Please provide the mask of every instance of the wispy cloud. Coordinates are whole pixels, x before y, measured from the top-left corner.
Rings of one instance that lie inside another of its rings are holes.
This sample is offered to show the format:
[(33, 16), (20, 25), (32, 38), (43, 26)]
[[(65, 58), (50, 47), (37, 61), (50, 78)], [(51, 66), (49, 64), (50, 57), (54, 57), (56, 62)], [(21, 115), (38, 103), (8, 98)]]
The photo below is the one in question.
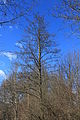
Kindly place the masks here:
[(12, 60), (17, 58), (17, 55), (11, 52), (0, 52), (0, 55), (8, 57), (11, 62)]
[(0, 2), (3, 1), (5, 5), (7, 1), (8, 0), (0, 0)]
[(7, 0), (3, 0), (4, 4), (6, 4)]
[(5, 73), (3, 72), (5, 71), (0, 70), (0, 76), (4, 78), (5, 80), (7, 78)]
[(14, 26), (9, 26), (10, 29), (14, 28), (12, 27)]
[(17, 42), (15, 45), (22, 49), (23, 47), (21, 43)]

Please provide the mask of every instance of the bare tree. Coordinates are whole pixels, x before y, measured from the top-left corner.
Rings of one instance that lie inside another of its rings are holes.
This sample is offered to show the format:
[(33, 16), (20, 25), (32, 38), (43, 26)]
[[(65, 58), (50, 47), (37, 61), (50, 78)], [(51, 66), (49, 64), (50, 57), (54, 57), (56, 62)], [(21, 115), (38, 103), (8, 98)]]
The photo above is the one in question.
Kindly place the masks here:
[(30, 73), (28, 79), (30, 79), (31, 83), (29, 84), (32, 84), (32, 82), (36, 82), (36, 83), (38, 86), (38, 91), (40, 91), (39, 93), (41, 101), (42, 101), (43, 97), (43, 89), (42, 91), (43, 83), (43, 68), (47, 70), (48, 70), (49, 73), (51, 69), (54, 65), (54, 58), (56, 55), (60, 50), (56, 48), (56, 44), (54, 38), (54, 36), (53, 36), (48, 32), (47, 25), (43, 16), (37, 15), (35, 15), (34, 20), (31, 22), (30, 23), (28, 27), (25, 31), (26, 34), (24, 39), (20, 41), (17, 43), (20, 48), (20, 52), (17, 52), (18, 56), (20, 60), (20, 66), (24, 69), (29, 73)]
[[(56, 44), (54, 40), (54, 37), (48, 32), (47, 28), (47, 24), (45, 22), (44, 17), (37, 15), (36, 15), (34, 19), (35, 20), (31, 22), (26, 31), (26, 34), (24, 39), (18, 42), (18, 46), (20, 47), (20, 52), (18, 52), (16, 53), (20, 56), (19, 57), (23, 58), (22, 61), (22, 67), (27, 68), (26, 70), (29, 72), (30, 71), (34, 71), (36, 75), (38, 75), (40, 83), (40, 86), (42, 86), (42, 67), (43, 67), (49, 70), (51, 66), (49, 66), (49, 62), (53, 67), (54, 62), (53, 64), (50, 62), (53, 62), (54, 55), (56, 55), (59, 51), (60, 50), (56, 48)], [(42, 98), (42, 93), (40, 89), (41, 95)]]
[(57, 1), (55, 5), (53, 5), (52, 15), (56, 17), (56, 18), (60, 18), (67, 22), (70, 26), (70, 27), (73, 32), (73, 34), (77, 33), (78, 35), (80, 31), (80, 26), (79, 28), (80, 22), (80, 1), (78, 0), (62, 0), (58, 2)]
[(35, 1), (33, 0), (28, 1), (24, 0), (17, 1), (15, 0), (1, 0), (0, 3), (0, 14), (1, 18), (0, 19), (0, 23), (1, 25), (7, 23), (11, 23), (15, 21), (17, 18), (19, 21), (19, 17), (20, 19), (23, 18), (25, 15), (25, 17), (30, 14), (31, 10), (32, 10), (35, 3)]
[[(33, 70), (27, 71), (27, 67), (25, 70), (24, 65), (22, 68), (23, 72), (19, 67), (18, 71), (19, 70), (16, 74), (16, 69), (13, 70), (15, 71), (11, 73), (9, 77), (0, 87), (0, 119), (3, 120), (12, 120), (16, 119), (23, 120), (21, 119), (27, 120), (25, 119), (32, 120), (64, 120), (79, 120), (80, 118), (80, 82), (79, 78), (80, 74), (80, 65), (79, 52), (74, 52), (74, 53), (69, 55), (59, 65), (58, 72), (54, 73), (53, 74), (49, 72), (43, 67), (41, 76), (42, 80), (42, 98), (40, 98), (40, 95), (36, 93), (40, 92), (39, 85), (37, 85), (40, 81), (39, 82), (39, 78)], [(17, 117), (13, 117), (16, 115), (16, 109), (17, 111)], [(40, 104), (40, 100), (39, 99), (42, 99), (42, 101)], [(16, 80), (15, 77), (15, 73), (16, 75)], [(22, 63), (24, 62), (23, 60)], [(36, 71), (36, 66), (35, 69)], [(34, 84), (33, 82), (34, 80)]]
[[(60, 1), (58, 6), (56, 6), (56, 11), (55, 12), (57, 13), (56, 16), (59, 17), (64, 18), (70, 20), (80, 21), (80, 1), (78, 0), (62, 0)], [(54, 13), (52, 14), (55, 15)], [(58, 2), (57, 1), (57, 3), (58, 3)], [(54, 11), (54, 8), (53, 9)]]

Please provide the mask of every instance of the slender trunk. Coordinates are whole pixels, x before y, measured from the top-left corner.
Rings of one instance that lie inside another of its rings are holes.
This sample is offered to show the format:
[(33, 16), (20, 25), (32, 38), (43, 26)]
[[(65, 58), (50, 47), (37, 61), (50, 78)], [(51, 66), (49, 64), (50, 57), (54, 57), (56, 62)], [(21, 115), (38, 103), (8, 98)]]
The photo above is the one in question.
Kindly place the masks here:
[(77, 99), (78, 111), (80, 109), (79, 102), (79, 51), (77, 54), (78, 59), (77, 57), (78, 61), (77, 59), (77, 70), (76, 75), (77, 73), (76, 78), (76, 95)]
[(39, 44), (39, 74), (40, 86), (40, 97), (42, 101), (42, 83), (41, 70), (41, 50), (40, 37), (40, 30), (39, 32), (39, 38), (38, 36)]
[(29, 94), (30, 90), (28, 89), (30, 89), (29, 82), (29, 78), (28, 81), (28, 87), (27, 100), (27, 112), (28, 110), (27, 116), (28, 120), (29, 120), (29, 115), (30, 103), (30, 95)]
[(17, 120), (17, 100), (16, 87), (16, 72), (15, 70), (14, 77), (14, 82), (13, 80), (14, 84), (13, 82), (14, 86), (14, 92), (13, 90), (14, 95), (14, 99), (13, 97), (14, 101), (14, 104), (13, 102), (14, 106), (14, 120)]
[(70, 68), (71, 70), (71, 65), (69, 63), (69, 91), (70, 103), (68, 113), (68, 119), (70, 120), (71, 119), (70, 112), (70, 108), (72, 105), (72, 84), (71, 73)]
[(4, 87), (3, 85), (4, 89), (4, 95), (3, 93), (4, 97), (3, 95), (4, 108), (3, 116), (3, 120), (6, 120), (6, 108), (5, 110), (6, 106), (5, 107), (6, 103), (6, 98), (5, 94), (6, 96), (5, 88), (6, 84), (4, 80)]
[(38, 35), (39, 45), (39, 76), (40, 88), (40, 106), (41, 114), (40, 119), (43, 120), (44, 118), (44, 114), (42, 104), (42, 97), (43, 99), (42, 92), (42, 76), (41, 71), (42, 73), (41, 66), (41, 45), (40, 41), (41, 43), (40, 34), (40, 30), (39, 33), (39, 37)]

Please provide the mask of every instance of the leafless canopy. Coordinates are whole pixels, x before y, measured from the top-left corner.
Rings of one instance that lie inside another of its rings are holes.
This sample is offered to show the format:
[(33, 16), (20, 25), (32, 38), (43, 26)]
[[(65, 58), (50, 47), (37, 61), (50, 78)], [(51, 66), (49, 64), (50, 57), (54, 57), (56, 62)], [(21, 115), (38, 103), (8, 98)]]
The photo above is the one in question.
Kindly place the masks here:
[(16, 19), (20, 20), (18, 19), (29, 14), (29, 11), (30, 13), (34, 5), (35, 1), (33, 0), (28, 0), (30, 1), (24, 0), (18, 0), (20, 1), (14, 0), (0, 0), (0, 17), (1, 15), (0, 20), (0, 24), (3, 25), (1, 24), (12, 22), (16, 20)]

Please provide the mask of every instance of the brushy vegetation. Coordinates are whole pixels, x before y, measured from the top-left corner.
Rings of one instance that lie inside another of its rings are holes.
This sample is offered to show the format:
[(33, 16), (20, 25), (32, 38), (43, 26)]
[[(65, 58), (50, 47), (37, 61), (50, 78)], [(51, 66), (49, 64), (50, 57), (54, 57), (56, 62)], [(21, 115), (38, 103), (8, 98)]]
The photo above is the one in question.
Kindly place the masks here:
[[(42, 86), (38, 83), (40, 82), (34, 71), (26, 72), (17, 72), (18, 68), (16, 63), (15, 68), (14, 70), (7, 80), (5, 80), (2, 84), (0, 88), (0, 119), (3, 120), (47, 120), (79, 120), (80, 118), (80, 82), (79, 78), (80, 74), (80, 64), (79, 53), (74, 53), (74, 55), (68, 55), (70, 56), (66, 58), (65, 63), (64, 60), (60, 66), (59, 64), (59, 66), (56, 73), (48, 73), (48, 71), (44, 68), (42, 68)], [(42, 91), (42, 98), (40, 95), (40, 86)]]

